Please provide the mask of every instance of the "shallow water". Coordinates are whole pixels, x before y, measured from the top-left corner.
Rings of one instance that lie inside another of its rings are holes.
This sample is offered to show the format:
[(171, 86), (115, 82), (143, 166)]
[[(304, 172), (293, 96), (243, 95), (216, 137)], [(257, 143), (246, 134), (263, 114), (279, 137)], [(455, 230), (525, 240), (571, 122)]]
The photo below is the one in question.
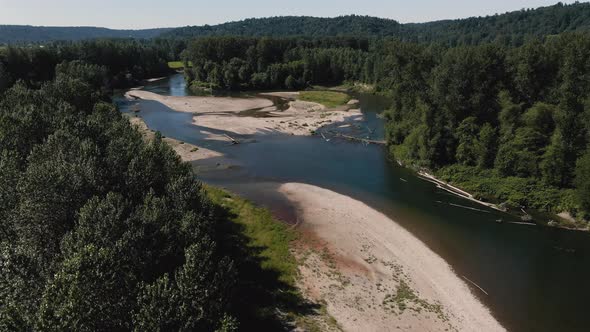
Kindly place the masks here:
[[(451, 195), (436, 188), (433, 184), (418, 178), (411, 172), (388, 160), (386, 150), (383, 146), (359, 144), (333, 138), (328, 142), (321, 137), (270, 136), (253, 143), (230, 145), (226, 142), (204, 141), (203, 129), (192, 124), (192, 115), (173, 111), (158, 102), (139, 101), (140, 113), (150, 128), (161, 131), (163, 135), (220, 150), (238, 166), (227, 169), (200, 172), (199, 177), (206, 182), (228, 188), (255, 201), (268, 206), (286, 220), (293, 221), (294, 215), (291, 205), (272, 193), (278, 182), (302, 182), (330, 189), (357, 199), (383, 212), (411, 232), (446, 260), (460, 277), (464, 276), (480, 285), (489, 295), (474, 288), (473, 292), (487, 305), (503, 326), (512, 331), (590, 331), (590, 317), (587, 313), (586, 303), (590, 295), (590, 234), (559, 229), (510, 223), (520, 221), (511, 216)], [(362, 94), (359, 98), (366, 121), (356, 130), (375, 139), (383, 136), (383, 122), (376, 116), (389, 105), (387, 99)], [(188, 95), (182, 75), (175, 75), (169, 79), (148, 85), (145, 89), (158, 93), (177, 96)], [(128, 110), (130, 104), (120, 100), (122, 112)]]

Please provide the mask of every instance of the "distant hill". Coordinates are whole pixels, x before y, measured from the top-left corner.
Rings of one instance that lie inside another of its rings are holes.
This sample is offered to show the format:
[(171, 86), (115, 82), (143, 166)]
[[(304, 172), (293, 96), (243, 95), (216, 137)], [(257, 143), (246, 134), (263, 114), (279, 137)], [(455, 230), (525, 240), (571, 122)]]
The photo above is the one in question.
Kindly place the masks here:
[(106, 38), (134, 38), (138, 39), (153, 38), (173, 29), (170, 28), (149, 29), (139, 30), (118, 30), (96, 27), (50, 27), (32, 26), (10, 25), (0, 25), (0, 44), (33, 43), (67, 40), (75, 41), (87, 39)]
[(497, 41), (507, 44), (520, 44), (529, 37), (544, 36), (570, 31), (590, 31), (590, 3), (578, 3), (566, 5), (560, 3), (553, 6), (523, 10), (490, 16), (453, 20), (448, 20), (425, 23), (401, 24), (394, 20), (365, 16), (350, 15), (333, 18), (299, 17), (289, 16), (252, 19), (209, 26), (191, 26), (179, 28), (164, 33), (161, 37), (189, 38), (193, 37), (221, 35), (256, 36), (310, 36), (314, 37), (325, 36), (357, 36), (378, 37), (385, 36), (396, 37), (405, 41), (426, 42), (441, 42), (453, 45), (462, 44), (474, 44)]
[(178, 28), (163, 34), (163, 37), (176, 37), (185, 38), (205, 36), (233, 35), (240, 36), (307, 36), (316, 37), (349, 35), (378, 36), (385, 36), (396, 35), (400, 33), (402, 25), (394, 20), (365, 16), (350, 15), (333, 18), (325, 18), (301, 16), (287, 16), (263, 18), (253, 18), (240, 21), (225, 23), (217, 25), (193, 26)]
[(405, 24), (400, 39), (415, 41), (440, 41), (452, 44), (474, 44), (497, 41), (507, 44), (520, 45), (528, 38), (553, 35), (565, 32), (582, 31), (590, 31), (590, 3), (576, 3), (568, 5), (560, 3), (552, 6), (516, 11), (497, 15), (454, 20), (447, 20), (416, 24)]
[(577, 3), (566, 5), (560, 3), (553, 6), (522, 10), (491, 16), (420, 23), (401, 24), (395, 20), (366, 16), (351, 15), (332, 18), (325, 18), (301, 16), (287, 16), (263, 18), (255, 18), (215, 25), (139, 30), (117, 30), (94, 27), (45, 27), (0, 25), (0, 44), (31, 43), (61, 40), (77, 40), (99, 38), (188, 38), (225, 35), (258, 37), (263, 36), (283, 37), (292, 36), (326, 37), (335, 36), (380, 37), (395, 37), (405, 41), (422, 42), (439, 42), (451, 45), (474, 44), (494, 41), (509, 45), (521, 45), (527, 38), (551, 35), (571, 31), (590, 31), (590, 3)]

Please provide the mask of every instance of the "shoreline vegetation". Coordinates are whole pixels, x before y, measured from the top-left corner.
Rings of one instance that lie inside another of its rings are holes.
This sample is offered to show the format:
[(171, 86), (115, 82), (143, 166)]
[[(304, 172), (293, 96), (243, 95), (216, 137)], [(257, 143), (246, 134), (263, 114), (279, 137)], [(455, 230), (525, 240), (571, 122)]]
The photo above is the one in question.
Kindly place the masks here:
[[(471, 201), (492, 209), (519, 217), (523, 224), (536, 225), (543, 225), (577, 231), (590, 231), (590, 226), (586, 220), (577, 219), (565, 208), (558, 212), (541, 210), (549, 205), (534, 207), (529, 207), (521, 204), (535, 199), (539, 201), (552, 200), (557, 203), (561, 199), (572, 200), (573, 192), (561, 193), (556, 189), (547, 193), (544, 198), (542, 189), (537, 189), (539, 193), (535, 195), (535, 184), (528, 179), (514, 178), (518, 186), (530, 186), (525, 190), (506, 189), (499, 195), (489, 191), (490, 189), (502, 186), (502, 180), (492, 177), (486, 178), (458, 172), (458, 175), (454, 176), (455, 171), (451, 168), (444, 168), (435, 172), (408, 164), (396, 159), (398, 164), (415, 172), (417, 176), (436, 185), (440, 189), (448, 192), (454, 195)], [(536, 196), (532, 198), (527, 198), (527, 194)], [(488, 190), (481, 190), (482, 186)], [(565, 194), (565, 198), (560, 197)]]
[[(524, 224), (549, 226), (578, 231), (590, 231), (590, 226), (586, 220), (575, 218), (568, 210), (567, 206), (574, 200), (572, 191), (553, 189), (547, 190), (529, 179), (520, 178), (504, 179), (496, 178), (492, 175), (486, 177), (470, 175), (470, 171), (464, 172), (458, 171), (452, 167), (447, 167), (432, 173), (421, 170), (416, 171), (419, 176), (437, 185), (440, 189), (445, 190), (460, 197), (470, 200), (487, 207), (514, 215), (520, 218)], [(552, 206), (564, 206), (555, 212)], [(513, 181), (516, 188), (511, 188), (510, 181)], [(529, 206), (534, 202), (542, 202), (535, 206)]]
[[(334, 320), (327, 312), (324, 305), (310, 301), (304, 297), (297, 285), (299, 276), (299, 265), (293, 249), (293, 243), (299, 241), (300, 234), (298, 230), (277, 219), (267, 210), (223, 189), (207, 185), (203, 188), (210, 200), (224, 210), (233, 226), (239, 228), (232, 232), (241, 234), (245, 240), (244, 247), (255, 257), (254, 266), (243, 267), (245, 278), (239, 281), (243, 284), (241, 288), (248, 290), (238, 296), (243, 299), (237, 304), (249, 309), (243, 310), (252, 317), (245, 318), (248, 325), (240, 326), (246, 330), (260, 330), (269, 329), (291, 330), (295, 328), (301, 328), (308, 331), (324, 331), (331, 330), (334, 325)], [(267, 298), (260, 299), (261, 294)]]
[(464, 170), (460, 166), (441, 168), (435, 173), (437, 178), (467, 190), (474, 199), (485, 205), (492, 205), (518, 216), (524, 222), (579, 231), (590, 231), (590, 225), (587, 220), (577, 217), (573, 217), (571, 210), (574, 209), (576, 199), (572, 189), (560, 189), (548, 186), (531, 179), (515, 177), (499, 177), (484, 171), (484, 175), (478, 175), (479, 171), (468, 168)]

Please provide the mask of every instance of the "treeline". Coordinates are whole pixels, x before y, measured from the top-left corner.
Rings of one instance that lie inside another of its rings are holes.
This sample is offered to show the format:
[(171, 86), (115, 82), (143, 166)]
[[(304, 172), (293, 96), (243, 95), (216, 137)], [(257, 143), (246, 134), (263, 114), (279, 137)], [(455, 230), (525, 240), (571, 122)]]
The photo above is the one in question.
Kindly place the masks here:
[(29, 87), (39, 87), (42, 83), (53, 79), (55, 75), (55, 68), (59, 63), (79, 60), (105, 68), (108, 80), (103, 84), (108, 88), (115, 88), (126, 87), (137, 84), (141, 79), (164, 76), (170, 73), (167, 62), (178, 58), (185, 45), (183, 41), (158, 40), (147, 42), (114, 39), (112, 40), (102, 40), (54, 43), (46, 46), (16, 47), (0, 48), (0, 92), (18, 81), (22, 81)]
[(567, 32), (583, 32), (590, 31), (590, 4), (576, 2), (572, 4), (564, 4), (560, 2), (553, 6), (542, 7), (534, 9), (524, 9), (503, 14), (481, 17), (474, 17), (463, 19), (438, 21), (418, 24), (404, 24), (399, 38), (412, 42), (437, 42), (448, 46), (471, 45), (486, 43), (495, 43), (506, 46), (520, 46), (531, 40)]
[[(393, 102), (392, 108), (387, 114), (387, 137), (395, 157), (422, 167), (438, 170), (444, 168), (444, 177), (460, 182), (471, 179), (470, 188), (484, 195), (505, 201), (512, 205), (533, 207), (552, 212), (571, 211), (590, 211), (588, 173), (588, 148), (590, 124), (590, 35), (578, 33), (568, 33), (541, 40), (533, 40), (519, 47), (508, 47), (492, 44), (473, 46), (445, 47), (438, 44), (409, 43), (389, 39), (369, 40), (361, 38), (273, 38), (211, 37), (198, 39), (190, 43), (184, 57), (194, 65), (186, 74), (193, 85), (225, 89), (300, 89), (313, 85), (341, 84), (346, 81), (358, 81), (373, 84), (380, 93), (391, 95)], [(494, 178), (490, 183), (477, 182), (477, 178)]]
[(471, 45), (494, 42), (503, 45), (519, 46), (532, 39), (567, 32), (590, 30), (590, 3), (559, 4), (553, 6), (522, 10), (498, 15), (421, 23), (401, 24), (393, 20), (366, 16), (351, 15), (332, 18), (302, 17), (291, 16), (250, 19), (211, 26), (197, 26), (178, 28), (164, 33), (160, 37), (169, 38), (191, 38), (211, 36), (279, 37), (313, 37), (317, 38), (341, 36), (350, 36), (370, 38), (396, 38), (405, 42), (437, 43), (448, 46)]
[(51, 27), (39, 26), (17, 25), (0, 25), (0, 44), (17, 44), (24, 45), (32, 43), (44, 43), (58, 41), (76, 41), (103, 38), (125, 38), (148, 39), (157, 37), (163, 33), (170, 31), (173, 28), (163, 28), (136, 30), (120, 30), (97, 27)]
[(370, 45), (369, 40), (361, 38), (328, 38), (314, 39), (292, 38), (257, 38), (235, 37), (209, 37), (198, 39), (190, 43), (183, 55), (185, 63), (192, 62), (192, 68), (184, 73), (193, 86), (232, 90), (247, 89), (300, 89), (312, 84), (333, 84), (362, 77), (364, 68)]
[[(205, 196), (189, 165), (181, 162), (175, 152), (158, 137), (149, 144), (108, 101), (104, 85), (121, 71), (133, 70), (132, 50), (128, 62), (116, 65), (107, 62), (125, 49), (115, 43), (110, 51), (94, 43), (48, 49), (9, 50), (7, 72), (37, 88), (20, 81), (0, 95), (0, 331), (230, 331), (236, 329), (237, 321), (230, 313), (237, 270), (221, 237), (225, 217)], [(29, 67), (12, 67), (17, 53)], [(83, 60), (61, 62), (76, 56)], [(55, 70), (50, 65), (59, 62)], [(53, 80), (40, 83), (51, 76)]]
[(219, 25), (191, 26), (177, 28), (162, 34), (162, 38), (192, 38), (214, 36), (272, 37), (321, 37), (354, 36), (370, 37), (399, 35), (402, 25), (395, 20), (366, 16), (350, 15), (331, 18), (326, 18), (302, 16), (285, 16), (262, 18), (253, 18), (240, 21), (224, 23)]
[[(542, 42), (532, 41), (518, 48), (507, 49), (492, 45), (438, 50), (432, 47), (416, 46), (409, 48), (394, 46), (383, 51), (385, 68), (390, 68), (388, 76), (378, 82), (380, 87), (394, 96), (393, 109), (389, 112), (387, 128), (388, 138), (395, 157), (432, 169), (442, 169), (447, 179), (469, 182), (479, 191), (517, 206), (522, 205), (554, 212), (583, 210), (590, 213), (590, 147), (590, 75), (590, 34), (563, 34)], [(576, 188), (577, 200), (567, 188)], [(482, 182), (472, 184), (478, 177)]]

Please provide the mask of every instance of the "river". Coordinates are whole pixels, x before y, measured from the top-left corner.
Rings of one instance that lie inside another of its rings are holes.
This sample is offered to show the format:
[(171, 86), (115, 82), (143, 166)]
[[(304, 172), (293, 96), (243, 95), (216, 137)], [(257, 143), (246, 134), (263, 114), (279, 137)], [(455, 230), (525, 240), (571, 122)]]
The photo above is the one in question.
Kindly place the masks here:
[[(306, 183), (329, 189), (359, 200), (384, 213), (404, 227), (447, 261), (459, 276), (474, 281), (486, 291), (488, 295), (475, 288), (471, 290), (489, 308), (498, 321), (510, 331), (590, 331), (590, 316), (586, 307), (590, 298), (590, 234), (577, 231), (511, 223), (520, 221), (514, 217), (449, 194), (388, 159), (386, 148), (334, 139), (327, 141), (319, 137), (278, 136), (252, 143), (235, 145), (205, 142), (199, 128), (192, 124), (192, 114), (176, 112), (159, 103), (151, 101), (138, 101), (141, 109), (140, 115), (151, 129), (160, 131), (163, 135), (198, 145), (210, 146), (222, 152), (238, 166), (227, 169), (208, 169), (197, 174), (204, 182), (225, 187), (269, 208), (285, 220), (293, 218), (292, 207), (269, 190), (277, 183), (292, 182)], [(360, 95), (361, 109), (365, 117), (365, 125), (376, 139), (383, 134), (383, 125), (378, 116), (388, 105), (387, 99), (369, 95)], [(174, 75), (167, 79), (149, 84), (144, 89), (164, 95), (183, 96), (188, 94), (182, 75)], [(130, 103), (115, 97), (123, 112), (129, 111)]]

